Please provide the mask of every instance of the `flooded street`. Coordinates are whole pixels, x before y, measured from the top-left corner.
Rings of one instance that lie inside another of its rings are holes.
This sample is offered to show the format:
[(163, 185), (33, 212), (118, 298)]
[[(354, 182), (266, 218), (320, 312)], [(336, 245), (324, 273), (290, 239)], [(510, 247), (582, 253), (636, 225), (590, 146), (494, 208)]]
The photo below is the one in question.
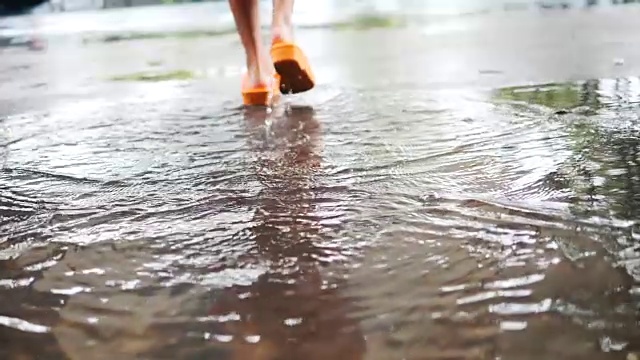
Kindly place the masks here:
[(47, 52), (8, 49), (0, 55), (0, 326), (0, 359), (308, 359), (640, 359), (640, 112), (640, 7), (626, 7), (464, 15), (423, 23), (400, 24), (378, 21), (359, 26), (301, 28), (296, 35), (314, 65), (319, 86), (309, 93), (287, 97), (271, 110), (239, 108), (242, 53), (234, 33), (147, 36), (137, 35), (84, 39), (41, 31), (51, 37)]

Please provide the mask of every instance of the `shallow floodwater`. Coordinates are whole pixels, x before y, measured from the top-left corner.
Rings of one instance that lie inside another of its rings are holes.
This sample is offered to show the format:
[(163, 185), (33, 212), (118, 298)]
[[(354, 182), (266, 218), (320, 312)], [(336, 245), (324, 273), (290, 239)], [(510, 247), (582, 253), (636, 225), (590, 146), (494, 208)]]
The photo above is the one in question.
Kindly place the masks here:
[(273, 109), (239, 109), (232, 104), (182, 96), (154, 102), (104, 103), (85, 100), (43, 113), (15, 115), (3, 118), (4, 139), (0, 148), (0, 321), (1, 357), (9, 359), (105, 359), (117, 356), (126, 359), (623, 359), (640, 349), (640, 252), (638, 230), (640, 182), (638, 110), (640, 83), (637, 77), (500, 89), (484, 94), (455, 91), (317, 89), (319, 93), (336, 94), (311, 107), (286, 101)]
[[(235, 34), (187, 39), (134, 39), (105, 43), (53, 42), (44, 52), (5, 51), (0, 62), (0, 354), (0, 359), (301, 359), (607, 359), (637, 360), (640, 356), (640, 124), (640, 78), (614, 75), (594, 80), (584, 75), (599, 70), (632, 72), (634, 43), (632, 6), (617, 13), (553, 12), (551, 17), (459, 18), (436, 32), (436, 23), (401, 31), (308, 30), (299, 32), (320, 80), (313, 92), (286, 98), (271, 110), (237, 108), (240, 46)], [(545, 78), (587, 78), (583, 81), (510, 87), (495, 85)], [(62, 16), (48, 19), (73, 28)], [(78, 12), (66, 18), (83, 19)]]

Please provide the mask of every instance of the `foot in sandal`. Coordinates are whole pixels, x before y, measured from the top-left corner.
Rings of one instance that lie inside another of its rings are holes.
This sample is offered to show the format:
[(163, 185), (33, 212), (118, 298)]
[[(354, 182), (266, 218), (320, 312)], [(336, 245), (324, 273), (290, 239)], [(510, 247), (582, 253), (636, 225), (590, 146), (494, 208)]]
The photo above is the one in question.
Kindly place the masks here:
[(315, 85), (315, 78), (308, 60), (301, 48), (294, 43), (291, 18), (293, 9), (293, 0), (278, 0), (274, 2), (274, 9), (272, 23), (272, 46), (270, 51), (274, 66), (280, 78), (280, 89), (283, 94), (304, 92), (312, 89)]
[(292, 40), (291, 20), (294, 0), (273, 0), (274, 9), (272, 22), (273, 40), (271, 51), (272, 60), (269, 58), (260, 41), (261, 37), (258, 0), (228, 0), (245, 53), (248, 71), (242, 78), (242, 89), (243, 101), (245, 105), (270, 105), (274, 98), (279, 94), (279, 90), (285, 93), (297, 93), (309, 90), (315, 86), (315, 79), (305, 55), (299, 47), (294, 44)]
[(249, 59), (247, 66), (248, 71), (243, 75), (242, 82), (242, 88), (243, 104), (249, 106), (270, 106), (279, 97), (280, 77), (276, 74), (272, 64), (268, 61), (266, 56), (262, 56), (262, 61), (258, 64), (251, 64)]

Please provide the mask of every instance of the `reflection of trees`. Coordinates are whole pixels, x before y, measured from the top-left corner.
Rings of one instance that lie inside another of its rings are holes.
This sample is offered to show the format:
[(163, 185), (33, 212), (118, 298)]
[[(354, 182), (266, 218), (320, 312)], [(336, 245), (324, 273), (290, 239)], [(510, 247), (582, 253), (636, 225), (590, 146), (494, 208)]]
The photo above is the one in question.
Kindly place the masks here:
[(565, 121), (573, 154), (563, 173), (557, 175), (563, 181), (554, 181), (558, 184), (568, 184), (576, 195), (572, 204), (572, 209), (576, 215), (589, 216), (613, 217), (619, 219), (636, 219), (640, 214), (640, 161), (638, 157), (640, 146), (640, 130), (633, 129), (636, 120), (635, 109), (640, 97), (640, 89), (637, 78), (623, 79), (610, 80), (593, 80), (570, 84), (548, 84), (540, 86), (512, 88), (500, 90), (498, 94), (499, 98), (522, 103), (545, 106), (555, 111), (554, 120)]
[(505, 88), (498, 90), (498, 98), (513, 101), (545, 106), (555, 110), (568, 109), (572, 109), (582, 105), (590, 105), (599, 108), (596, 97), (592, 96), (597, 87), (597, 81), (594, 88), (594, 81), (585, 81), (587, 82), (576, 84), (546, 84), (534, 87), (526, 86)]
[(640, 124), (638, 120), (637, 107), (640, 102), (640, 84), (638, 78), (593, 80), (575, 84), (562, 85), (553, 84), (530, 88), (505, 89), (498, 92), (498, 97), (521, 103), (544, 106), (555, 110), (549, 121), (562, 121), (566, 127), (567, 137), (572, 154), (561, 170), (549, 175), (549, 185), (564, 188), (569, 188), (574, 195), (570, 200), (569, 208), (575, 217), (594, 226), (575, 225), (588, 233), (590, 237), (599, 238), (599, 242), (612, 254), (615, 261), (625, 267), (628, 274), (640, 282), (640, 244), (634, 234), (638, 232), (637, 224), (630, 227), (621, 224), (634, 223), (640, 216)]
[(640, 164), (638, 160), (638, 148), (640, 144), (640, 134), (636, 131), (598, 131), (593, 124), (584, 122), (575, 125), (573, 130), (575, 154), (572, 158), (572, 165), (575, 170), (570, 175), (575, 178), (569, 182), (574, 184), (573, 188), (578, 191), (579, 197), (573, 209), (578, 213), (584, 215), (592, 215), (632, 220), (640, 214)]

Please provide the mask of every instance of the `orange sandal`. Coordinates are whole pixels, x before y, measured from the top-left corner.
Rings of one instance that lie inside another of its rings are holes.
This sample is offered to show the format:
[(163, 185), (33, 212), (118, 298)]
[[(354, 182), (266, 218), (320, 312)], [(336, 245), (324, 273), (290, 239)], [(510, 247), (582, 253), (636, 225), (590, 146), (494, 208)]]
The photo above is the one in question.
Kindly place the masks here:
[(301, 49), (293, 43), (287, 42), (280, 39), (274, 39), (271, 49), (271, 56), (276, 70), (280, 78), (280, 91), (284, 94), (292, 93), (293, 94), (307, 91), (313, 88), (315, 84), (315, 79), (307, 58)]
[(279, 75), (275, 75), (272, 80), (272, 86), (262, 84), (252, 87), (249, 83), (249, 77), (247, 73), (244, 73), (242, 80), (242, 96), (244, 105), (249, 106), (270, 106), (274, 97), (275, 96), (279, 95), (280, 79)]

